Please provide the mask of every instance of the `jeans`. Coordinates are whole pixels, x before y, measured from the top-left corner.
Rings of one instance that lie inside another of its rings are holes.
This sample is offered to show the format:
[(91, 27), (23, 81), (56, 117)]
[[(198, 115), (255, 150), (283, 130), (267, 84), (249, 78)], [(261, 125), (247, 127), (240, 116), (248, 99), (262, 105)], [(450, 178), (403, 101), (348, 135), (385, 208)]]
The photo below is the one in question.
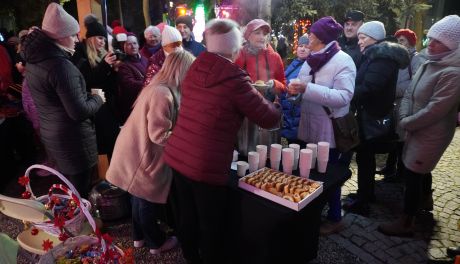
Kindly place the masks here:
[(159, 226), (157, 220), (162, 211), (162, 205), (160, 204), (150, 202), (136, 196), (132, 196), (131, 200), (132, 208), (132, 216), (133, 238), (134, 241), (144, 240), (145, 246), (151, 249), (157, 249), (162, 246), (166, 239), (165, 233), (161, 231)]
[[(341, 186), (336, 187), (328, 197), (328, 202), (329, 208), (327, 216), (327, 219), (332, 222), (338, 222), (342, 219), (341, 210)], [(352, 152), (342, 153), (335, 149), (330, 149), (329, 156), (329, 164), (342, 164), (349, 167), (353, 153)]]

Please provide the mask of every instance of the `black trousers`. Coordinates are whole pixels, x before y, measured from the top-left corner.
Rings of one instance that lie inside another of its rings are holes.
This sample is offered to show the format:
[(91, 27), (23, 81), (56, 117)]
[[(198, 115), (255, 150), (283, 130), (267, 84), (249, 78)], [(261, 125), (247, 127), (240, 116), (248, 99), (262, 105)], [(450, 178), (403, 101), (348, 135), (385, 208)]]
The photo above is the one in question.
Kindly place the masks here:
[(432, 177), (432, 173), (424, 174), (414, 172), (409, 169), (405, 168), (404, 170), (405, 182), (404, 205), (404, 213), (411, 216), (415, 216), (419, 211), (423, 202), (427, 195), (431, 195)]
[(88, 198), (89, 193), (91, 189), (91, 180), (93, 172), (95, 167), (91, 167), (91, 168), (85, 170), (79, 173), (71, 175), (65, 174), (65, 175), (68, 179), (74, 186), (77, 190), (82, 198)]
[(177, 197), (177, 206), (178, 212), (176, 221), (178, 229), (178, 237), (181, 244), (184, 256), (188, 263), (203, 263), (207, 264), (226, 263), (228, 258), (226, 252), (226, 241), (228, 241), (226, 232), (227, 222), (229, 190), (227, 186), (216, 186), (191, 180), (173, 169), (173, 173)]
[(361, 201), (365, 202), (369, 202), (374, 197), (375, 193), (375, 179), (376, 161), (375, 156), (376, 152), (372, 144), (364, 143), (357, 148), (356, 155), (356, 160), (358, 168), (358, 176), (357, 174), (358, 182), (358, 197)]

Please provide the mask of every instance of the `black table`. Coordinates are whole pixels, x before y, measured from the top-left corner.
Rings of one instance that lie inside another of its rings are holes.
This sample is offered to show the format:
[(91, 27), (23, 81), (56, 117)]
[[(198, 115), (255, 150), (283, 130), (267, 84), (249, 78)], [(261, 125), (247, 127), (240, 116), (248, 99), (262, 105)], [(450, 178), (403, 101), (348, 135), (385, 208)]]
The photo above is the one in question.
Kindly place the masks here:
[(352, 175), (348, 167), (336, 164), (328, 166), (326, 174), (320, 174), (313, 170), (310, 174), (311, 179), (324, 182), (323, 191), (320, 195), (300, 211), (296, 211), (239, 188), (236, 173), (232, 173), (231, 185), (232, 189), (231, 222), (230, 232), (232, 237), (230, 246), (235, 258), (234, 263), (263, 264), (278, 263), (307, 263), (311, 260), (316, 258), (317, 254), (322, 210), (326, 204), (328, 195), (338, 186), (342, 185)]

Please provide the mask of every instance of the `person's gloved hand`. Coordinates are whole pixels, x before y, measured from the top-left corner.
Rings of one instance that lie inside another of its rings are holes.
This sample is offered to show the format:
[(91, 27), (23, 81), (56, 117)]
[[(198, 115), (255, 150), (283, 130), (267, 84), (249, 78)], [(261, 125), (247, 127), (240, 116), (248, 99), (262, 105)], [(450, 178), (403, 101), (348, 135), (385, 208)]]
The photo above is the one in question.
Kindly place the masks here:
[(276, 97), (275, 89), (274, 85), (274, 81), (272, 80), (270, 80), (266, 82), (267, 87), (268, 86), (266, 90), (265, 89), (264, 97), (271, 102), (275, 102), (274, 101)]

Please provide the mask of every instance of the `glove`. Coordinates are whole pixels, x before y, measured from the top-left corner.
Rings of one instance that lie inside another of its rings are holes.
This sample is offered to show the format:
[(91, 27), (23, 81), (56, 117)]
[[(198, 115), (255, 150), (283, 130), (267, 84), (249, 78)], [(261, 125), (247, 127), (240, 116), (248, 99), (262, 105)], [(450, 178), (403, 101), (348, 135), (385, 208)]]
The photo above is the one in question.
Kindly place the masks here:
[(268, 88), (265, 90), (264, 97), (271, 102), (274, 102), (276, 95), (274, 87), (274, 81), (272, 80), (270, 80), (266, 82), (266, 85), (268, 85)]

